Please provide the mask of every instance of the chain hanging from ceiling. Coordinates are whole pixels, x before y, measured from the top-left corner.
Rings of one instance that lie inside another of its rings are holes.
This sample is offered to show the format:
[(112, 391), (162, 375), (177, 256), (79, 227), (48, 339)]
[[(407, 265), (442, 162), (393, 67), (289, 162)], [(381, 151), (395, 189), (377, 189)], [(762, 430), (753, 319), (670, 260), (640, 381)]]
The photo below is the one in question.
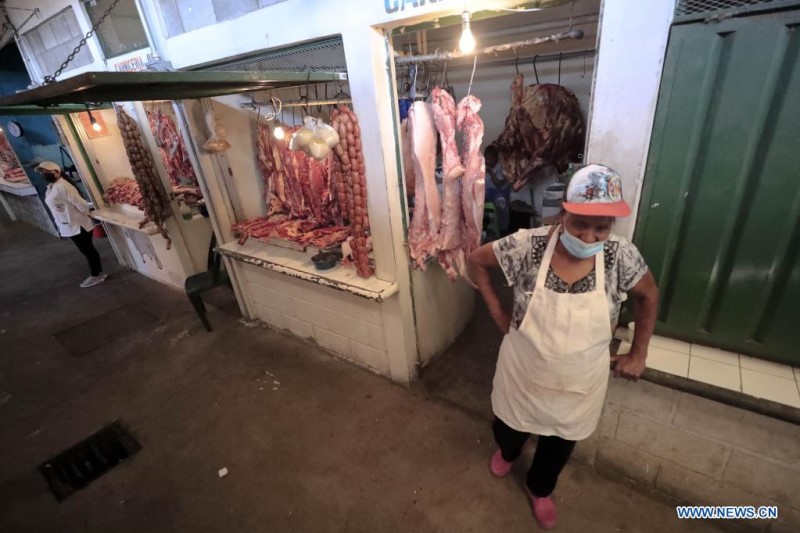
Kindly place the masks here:
[(47, 85), (56, 81), (63, 71), (72, 61), (75, 57), (86, 44), (89, 39), (93, 36), (97, 29), (105, 20), (110, 14), (112, 10), (116, 7), (120, 0), (114, 0), (108, 8), (85, 35), (74, 49), (68, 56), (58, 69), (51, 75), (44, 77), (44, 84)]

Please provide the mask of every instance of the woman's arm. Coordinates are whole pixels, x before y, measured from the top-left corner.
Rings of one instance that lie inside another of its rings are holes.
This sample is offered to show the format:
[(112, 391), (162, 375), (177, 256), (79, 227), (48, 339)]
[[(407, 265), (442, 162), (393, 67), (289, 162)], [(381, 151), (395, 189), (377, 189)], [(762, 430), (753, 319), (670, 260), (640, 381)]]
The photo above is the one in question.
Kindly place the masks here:
[(468, 275), (479, 291), (483, 298), (493, 319), (503, 333), (508, 333), (510, 326), (510, 315), (503, 307), (491, 283), (490, 274), (490, 269), (497, 268), (500, 266), (491, 244), (491, 243), (482, 246), (475, 250), (468, 258)]
[(649, 270), (642, 278), (630, 291), (633, 299), (635, 328), (632, 347), (629, 353), (615, 356), (612, 361), (616, 362), (614, 369), (615, 376), (633, 380), (637, 380), (645, 370), (648, 346), (656, 324), (659, 295), (655, 280), (652, 274)]
[(89, 215), (90, 210), (89, 205), (83, 198), (79, 193), (76, 187), (70, 184), (69, 186), (64, 188), (66, 195), (68, 201), (81, 213), (85, 215)]

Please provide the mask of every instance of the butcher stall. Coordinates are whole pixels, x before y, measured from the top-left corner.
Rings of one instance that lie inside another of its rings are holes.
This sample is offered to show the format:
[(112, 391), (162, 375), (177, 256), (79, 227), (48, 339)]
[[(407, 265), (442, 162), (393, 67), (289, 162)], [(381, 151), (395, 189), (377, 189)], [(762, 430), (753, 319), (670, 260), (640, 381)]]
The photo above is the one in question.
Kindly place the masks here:
[[(404, 189), (409, 223), (407, 235), (421, 364), (445, 349), (471, 319), (475, 293), (466, 277), (466, 258), (476, 247), (518, 230), (549, 223), (558, 215), (565, 181), (582, 161), (595, 51), (600, 1), (586, 0), (545, 9), (521, 10), (505, 16), (466, 11), (459, 17), (439, 17), (392, 29), (399, 130), (398, 147), (402, 160)], [(483, 154), (490, 145), (496, 154), (494, 164), (488, 167)]]
[[(180, 108), (174, 101), (184, 97), (199, 97), (273, 86), (282, 82), (251, 74), (171, 73), (121, 73), (100, 72), (83, 74), (67, 80), (3, 98), (2, 104), (8, 106), (35, 104), (47, 114), (63, 103), (86, 104), (85, 111), (56, 117), (73, 153), (82, 155), (75, 161), (82, 175), (93, 177), (85, 182), (96, 208), (92, 216), (103, 223), (118, 257), (123, 264), (159, 281), (182, 288), (186, 276), (206, 269), (212, 229), (202, 187), (203, 180), (192, 146), (185, 136), (186, 128), (179, 125)], [(113, 107), (101, 109), (91, 108), (89, 102), (116, 102)]]
[[(182, 109), (208, 185), (208, 195), (218, 227), (219, 251), (224, 256), (245, 316), (309, 339), (342, 356), (384, 374), (398, 373), (405, 380), (409, 369), (392, 370), (390, 351), (402, 348), (389, 340), (402, 334), (403, 322), (399, 318), (398, 285), (394, 279), (394, 264), (381, 260), (375, 249), (375, 241), (392, 241), (386, 213), (373, 208), (372, 183), (386, 190), (384, 177), (366, 173), (359, 103), (352, 97), (340, 39), (335, 38), (211, 67), (212, 72), (229, 70), (262, 72), (280, 69), (287, 76), (297, 76), (294, 86), (182, 102)], [(323, 53), (329, 61), (313, 63)], [(406, 365), (406, 356), (394, 357)], [(304, 70), (289, 70), (295, 64)]]
[[(152, 104), (147, 107), (141, 102), (118, 102), (112, 108), (71, 114), (57, 118), (61, 127), (72, 133), (67, 138), (73, 153), (83, 153), (83, 160), (75, 161), (83, 174), (94, 176), (90, 182), (95, 205), (93, 218), (102, 222), (121, 264), (158, 281), (181, 288), (187, 276), (205, 270), (212, 229), (203, 209), (202, 196), (187, 152), (177, 129), (165, 132), (151, 128)], [(176, 168), (182, 173), (181, 180), (176, 180)], [(158, 111), (171, 104), (158, 103)], [(184, 161), (180, 167), (175, 160)]]

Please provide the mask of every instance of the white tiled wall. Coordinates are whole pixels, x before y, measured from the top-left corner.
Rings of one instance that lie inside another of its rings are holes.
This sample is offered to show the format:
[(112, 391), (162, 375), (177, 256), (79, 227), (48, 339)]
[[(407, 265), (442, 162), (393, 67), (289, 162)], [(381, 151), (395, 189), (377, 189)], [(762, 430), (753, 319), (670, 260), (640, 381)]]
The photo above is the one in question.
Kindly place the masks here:
[(360, 363), (383, 375), (389, 375), (389, 362), (381, 308), (383, 304), (333, 289), (250, 265), (242, 264), (241, 271), (249, 288), (244, 291), (251, 299), (250, 304), (258, 319), (274, 327), (287, 330), (298, 337), (312, 339), (324, 348)]
[[(647, 367), (672, 374), (791, 406), (800, 408), (800, 369), (731, 352), (653, 335), (648, 350)], [(616, 337), (623, 340), (618, 353), (627, 353), (630, 349), (631, 331), (625, 328), (618, 328)]]
[(57, 236), (58, 234), (41, 200), (36, 196), (21, 197), (10, 194), (4, 194), (5, 198), (18, 220), (29, 224), (45, 231), (53, 235)]

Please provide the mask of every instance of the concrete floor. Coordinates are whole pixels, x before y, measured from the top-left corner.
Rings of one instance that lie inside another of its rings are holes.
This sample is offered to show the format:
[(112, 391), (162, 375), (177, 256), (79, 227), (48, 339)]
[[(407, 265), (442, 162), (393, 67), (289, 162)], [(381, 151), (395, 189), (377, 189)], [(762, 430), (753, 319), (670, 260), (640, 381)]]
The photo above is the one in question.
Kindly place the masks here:
[[(406, 389), (358, 369), (288, 335), (238, 322), (238, 309), (229, 292), (214, 293), (210, 316), (215, 332), (205, 333), (183, 294), (128, 271), (113, 270), (108, 282), (90, 289), (78, 288), (87, 268), (72, 244), (21, 225), (0, 227), (0, 531), (18, 532), (305, 531), (537, 531), (521, 486), (525, 465), (519, 464), (509, 479), (492, 479), (486, 467), (493, 448), (490, 429), (482, 417), (427, 397), (421, 385)], [(568, 465), (557, 491), (561, 531), (625, 532), (713, 531), (709, 523), (677, 521), (673, 504), (596, 475), (578, 465)], [(117, 418), (123, 421), (144, 447), (137, 455), (58, 504), (37, 469), (39, 464)], [(153, 314), (157, 320), (78, 357), (67, 351), (53, 334), (126, 306)], [(115, 261), (106, 242), (101, 249), (107, 268)], [(476, 413), (485, 409), (489, 397), (475, 398)], [(230, 473), (221, 479), (216, 472), (225, 466)]]

